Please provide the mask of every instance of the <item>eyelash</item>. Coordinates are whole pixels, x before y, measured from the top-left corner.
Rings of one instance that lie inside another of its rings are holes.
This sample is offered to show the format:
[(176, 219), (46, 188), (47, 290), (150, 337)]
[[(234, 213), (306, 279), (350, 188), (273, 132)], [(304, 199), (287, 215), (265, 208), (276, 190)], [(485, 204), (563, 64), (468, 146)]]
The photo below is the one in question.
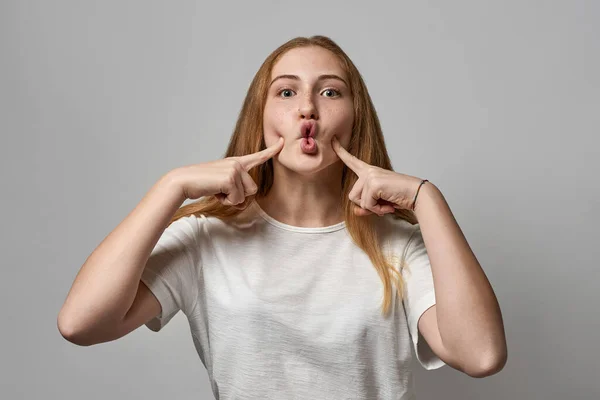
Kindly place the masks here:
[[(335, 95), (333, 96), (325, 96), (332, 98), (341, 96), (341, 94), (340, 90), (333, 88), (326, 88), (328, 89), (324, 89), (323, 92), (330, 90), (335, 92)], [(293, 90), (289, 88), (282, 88), (277, 91), (277, 96), (280, 97), (282, 92), (288, 90), (293, 92)]]

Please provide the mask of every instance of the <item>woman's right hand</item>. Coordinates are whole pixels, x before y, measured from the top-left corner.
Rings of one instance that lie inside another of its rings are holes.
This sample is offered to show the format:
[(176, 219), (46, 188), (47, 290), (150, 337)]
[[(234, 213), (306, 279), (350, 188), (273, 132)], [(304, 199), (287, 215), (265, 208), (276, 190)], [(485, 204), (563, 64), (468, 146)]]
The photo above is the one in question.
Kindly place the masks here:
[(172, 171), (180, 185), (186, 199), (197, 199), (203, 196), (214, 195), (222, 204), (241, 208), (240, 204), (244, 203), (246, 196), (252, 195), (257, 192), (257, 185), (248, 173), (250, 169), (265, 162), (280, 152), (283, 147), (284, 140), (281, 136), (277, 143), (258, 152), (242, 156), (230, 157), (214, 161), (180, 167)]

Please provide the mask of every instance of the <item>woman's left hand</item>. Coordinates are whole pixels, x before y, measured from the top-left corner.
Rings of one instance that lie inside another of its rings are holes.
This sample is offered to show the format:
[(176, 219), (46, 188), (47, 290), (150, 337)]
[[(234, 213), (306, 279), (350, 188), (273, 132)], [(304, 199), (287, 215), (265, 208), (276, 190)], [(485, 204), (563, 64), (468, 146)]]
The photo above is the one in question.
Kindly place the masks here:
[(392, 213), (397, 209), (411, 209), (413, 200), (420, 183), (422, 179), (367, 164), (346, 151), (334, 135), (331, 142), (334, 150), (345, 165), (357, 174), (358, 179), (349, 193), (349, 199), (358, 206), (353, 210), (357, 216), (365, 216), (374, 213), (381, 216), (387, 213)]

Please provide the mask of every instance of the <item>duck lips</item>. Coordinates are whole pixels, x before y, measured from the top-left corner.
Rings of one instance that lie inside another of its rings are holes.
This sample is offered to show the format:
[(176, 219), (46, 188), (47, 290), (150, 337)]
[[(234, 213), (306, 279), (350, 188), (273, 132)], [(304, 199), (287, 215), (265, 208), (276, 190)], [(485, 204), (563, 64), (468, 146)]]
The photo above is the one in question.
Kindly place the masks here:
[(301, 143), (300, 145), (303, 152), (307, 154), (313, 154), (317, 152), (317, 144), (313, 137), (304, 137), (301, 139)]
[(306, 122), (302, 124), (301, 128), (303, 135), (300, 146), (302, 150), (305, 154), (315, 154), (318, 150), (316, 142), (314, 138), (316, 131), (316, 127), (314, 123)]

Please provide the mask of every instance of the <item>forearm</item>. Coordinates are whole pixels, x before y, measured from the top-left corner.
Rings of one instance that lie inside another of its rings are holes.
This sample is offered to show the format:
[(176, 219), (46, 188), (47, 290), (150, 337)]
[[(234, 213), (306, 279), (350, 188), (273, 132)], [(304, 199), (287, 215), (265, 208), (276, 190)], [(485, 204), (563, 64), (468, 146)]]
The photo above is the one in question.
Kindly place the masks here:
[(496, 365), (506, 359), (506, 341), (500, 308), (492, 288), (486, 276), (455, 219), (443, 195), (435, 185), (428, 182), (422, 186), (417, 199), (415, 211), (421, 230), (431, 264), (436, 296), (436, 308), (438, 328), (445, 347), (455, 358), (471, 365)]
[(59, 329), (66, 332), (84, 332), (96, 329), (107, 329), (125, 316), (134, 300), (143, 270), (151, 252), (174, 214), (184, 201), (183, 193), (178, 187), (170, 172), (162, 177), (148, 192), (133, 210), (97, 247), (89, 256), (77, 274), (58, 317)]

